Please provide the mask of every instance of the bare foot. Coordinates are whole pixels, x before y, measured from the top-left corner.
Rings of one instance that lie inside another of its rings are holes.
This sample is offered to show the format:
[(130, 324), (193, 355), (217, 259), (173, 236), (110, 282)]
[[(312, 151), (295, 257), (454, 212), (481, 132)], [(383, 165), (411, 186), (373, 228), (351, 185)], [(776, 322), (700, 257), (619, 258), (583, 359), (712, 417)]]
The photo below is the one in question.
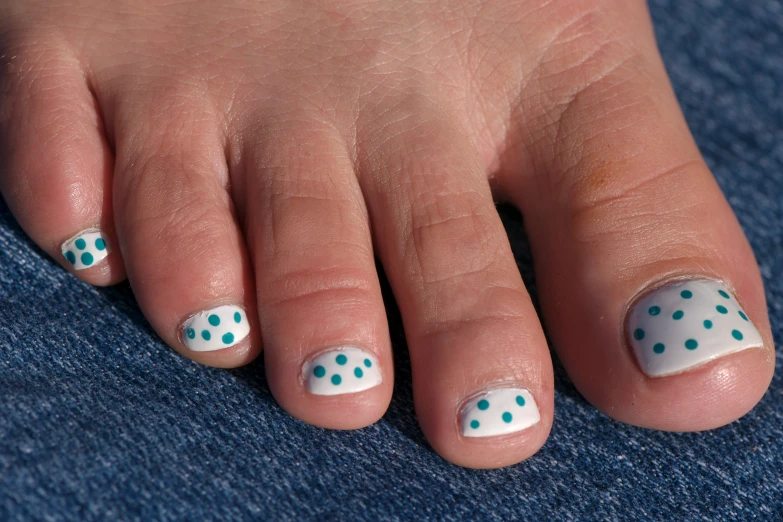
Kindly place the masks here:
[(523, 211), (535, 258), (543, 312), (554, 347), (579, 390), (599, 409), (620, 421), (663, 430), (704, 430), (734, 421), (757, 404), (772, 377), (774, 358), (763, 290), (754, 257), (737, 222), (690, 137), (658, 55), (645, 3), (639, 0), (345, 1), (305, 1), (7, 0), (0, 5), (0, 137), (3, 195), (27, 233), (76, 277), (99, 286), (128, 277), (148, 321), (172, 348), (200, 363), (228, 368), (246, 363), (264, 350), (269, 384), (281, 406), (305, 422), (336, 429), (362, 428), (382, 416), (392, 395), (392, 354), (373, 256), (383, 263), (401, 310), (411, 354), (418, 418), (431, 444), (444, 458), (467, 467), (495, 467), (517, 463), (536, 452), (547, 438), (553, 419), (553, 375), (545, 337), (514, 261), (492, 197), (510, 200)]

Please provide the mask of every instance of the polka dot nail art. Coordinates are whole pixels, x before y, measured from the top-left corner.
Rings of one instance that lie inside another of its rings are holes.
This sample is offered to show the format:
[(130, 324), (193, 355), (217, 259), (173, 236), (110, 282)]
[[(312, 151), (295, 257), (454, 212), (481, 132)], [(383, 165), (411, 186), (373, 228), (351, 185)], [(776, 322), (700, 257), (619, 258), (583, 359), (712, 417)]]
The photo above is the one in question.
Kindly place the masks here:
[(302, 369), (307, 391), (316, 395), (336, 395), (360, 392), (375, 387), (383, 381), (377, 359), (370, 353), (355, 347), (342, 347), (331, 351), (318, 355), (306, 363)]
[(200, 352), (220, 350), (235, 345), (246, 337), (251, 330), (245, 312), (242, 308), (231, 305), (224, 305), (215, 308), (197, 313), (186, 320), (183, 325), (182, 336), (183, 343), (191, 350)]
[(74, 237), (63, 243), (61, 248), (62, 253), (68, 264), (75, 270), (81, 270), (89, 268), (97, 264), (107, 257), (110, 251), (107, 238), (99, 229), (90, 229), (81, 232)]
[(764, 346), (760, 335), (729, 290), (720, 282), (709, 280), (694, 280), (674, 283), (658, 289), (639, 300), (629, 314), (628, 323), (629, 341), (644, 373), (654, 377), (675, 374), (710, 360), (749, 348)]
[(508, 434), (521, 431), (539, 422), (540, 414), (532, 395), (528, 390), (519, 388), (503, 388), (489, 391), (468, 400), (461, 409), (461, 434), (466, 437), (488, 437)]

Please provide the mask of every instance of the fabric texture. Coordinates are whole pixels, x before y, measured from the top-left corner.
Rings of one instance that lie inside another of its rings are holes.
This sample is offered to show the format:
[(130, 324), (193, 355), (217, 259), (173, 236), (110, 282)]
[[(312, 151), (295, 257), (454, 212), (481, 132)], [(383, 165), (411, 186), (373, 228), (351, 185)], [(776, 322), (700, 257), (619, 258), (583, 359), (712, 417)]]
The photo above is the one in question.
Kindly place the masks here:
[[(730, 426), (704, 433), (663, 433), (620, 424), (602, 415), (581, 397), (556, 361), (556, 417), (550, 440), (538, 454), (518, 466), (488, 471), (466, 470), (443, 461), (426, 443), (413, 412), (410, 369), (399, 317), (387, 288), (386, 292), (396, 359), (396, 382), (393, 403), (383, 419), (369, 428), (350, 432), (327, 431), (297, 422), (276, 405), (267, 387), (262, 360), (232, 372), (201, 367), (172, 352), (147, 325), (126, 283), (106, 290), (90, 287), (68, 274), (26, 238), (4, 204), (0, 207), (0, 520), (445, 520), (783, 520), (783, 349), (778, 345), (776, 378), (755, 410)], [(783, 27), (783, 4), (778, 0), (654, 0), (651, 7), (662, 52), (685, 113), (700, 146), (751, 241), (763, 274), (775, 338), (783, 339)], [(522, 274), (535, 296), (531, 261), (518, 212), (501, 207)]]

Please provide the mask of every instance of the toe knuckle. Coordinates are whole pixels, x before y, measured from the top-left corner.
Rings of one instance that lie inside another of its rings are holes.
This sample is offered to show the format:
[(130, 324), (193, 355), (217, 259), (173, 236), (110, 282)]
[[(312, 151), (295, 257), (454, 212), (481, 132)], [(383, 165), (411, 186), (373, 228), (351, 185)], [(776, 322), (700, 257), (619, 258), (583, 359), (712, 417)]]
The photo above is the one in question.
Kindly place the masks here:
[(524, 315), (526, 295), (521, 288), (513, 284), (489, 284), (485, 281), (480, 284), (463, 284), (461, 290), (452, 292), (442, 292), (433, 300), (433, 304), (425, 310), (418, 319), (419, 333), (424, 336), (439, 336), (445, 333), (465, 333), (469, 331), (498, 333), (503, 330), (520, 331), (531, 319)]
[(427, 191), (414, 197), (411, 203), (411, 228), (408, 243), (408, 255), (413, 257), (414, 265), (419, 267), (424, 283), (435, 283), (490, 269), (495, 263), (500, 245), (504, 243), (494, 206), (488, 203), (485, 197), (472, 191), (453, 191), (448, 189)]
[(617, 270), (618, 277), (634, 276), (648, 268), (660, 270), (662, 266), (680, 267), (685, 265), (708, 267), (713, 266), (716, 258), (716, 245), (720, 245), (727, 231), (736, 226), (731, 214), (711, 181), (711, 175), (702, 160), (698, 159), (628, 177), (632, 182), (615, 191), (589, 191), (577, 197), (564, 215), (563, 227), (567, 230), (571, 240), (611, 263), (627, 258), (633, 259), (633, 263), (625, 263)]
[(268, 273), (263, 299), (266, 305), (281, 308), (292, 306), (308, 306), (322, 312), (339, 307), (355, 306), (362, 310), (369, 303), (374, 301), (373, 297), (377, 287), (377, 282), (366, 270), (351, 264), (340, 263), (310, 266), (278, 267), (276, 273)]

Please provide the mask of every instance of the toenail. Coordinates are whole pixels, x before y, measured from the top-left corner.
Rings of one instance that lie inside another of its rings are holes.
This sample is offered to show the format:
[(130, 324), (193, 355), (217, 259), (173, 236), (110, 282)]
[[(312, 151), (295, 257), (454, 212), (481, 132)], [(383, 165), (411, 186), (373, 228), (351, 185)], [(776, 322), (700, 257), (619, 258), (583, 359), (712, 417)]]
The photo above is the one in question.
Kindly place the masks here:
[(201, 352), (218, 350), (230, 347), (244, 339), (250, 333), (250, 326), (244, 310), (239, 307), (231, 305), (225, 305), (200, 312), (188, 318), (184, 323), (182, 329), (182, 341), (190, 350)]
[(307, 391), (316, 395), (336, 395), (360, 392), (374, 387), (380, 384), (382, 380), (376, 357), (368, 352), (354, 347), (341, 347), (319, 354), (304, 364), (303, 373)]
[(540, 419), (540, 414), (534, 399), (528, 390), (520, 388), (500, 388), (487, 391), (466, 401), (461, 410), (461, 434), (466, 437), (488, 437), (508, 434), (521, 431), (537, 423)]
[(93, 228), (85, 230), (63, 243), (61, 247), (62, 253), (74, 270), (81, 270), (92, 267), (107, 257), (110, 252), (107, 243), (107, 237), (98, 229)]
[(628, 318), (629, 341), (642, 370), (647, 375), (653, 377), (675, 374), (716, 358), (749, 348), (763, 346), (763, 340), (736, 300), (722, 283), (712, 280), (698, 279), (677, 282), (658, 288), (637, 301), (630, 311)]

